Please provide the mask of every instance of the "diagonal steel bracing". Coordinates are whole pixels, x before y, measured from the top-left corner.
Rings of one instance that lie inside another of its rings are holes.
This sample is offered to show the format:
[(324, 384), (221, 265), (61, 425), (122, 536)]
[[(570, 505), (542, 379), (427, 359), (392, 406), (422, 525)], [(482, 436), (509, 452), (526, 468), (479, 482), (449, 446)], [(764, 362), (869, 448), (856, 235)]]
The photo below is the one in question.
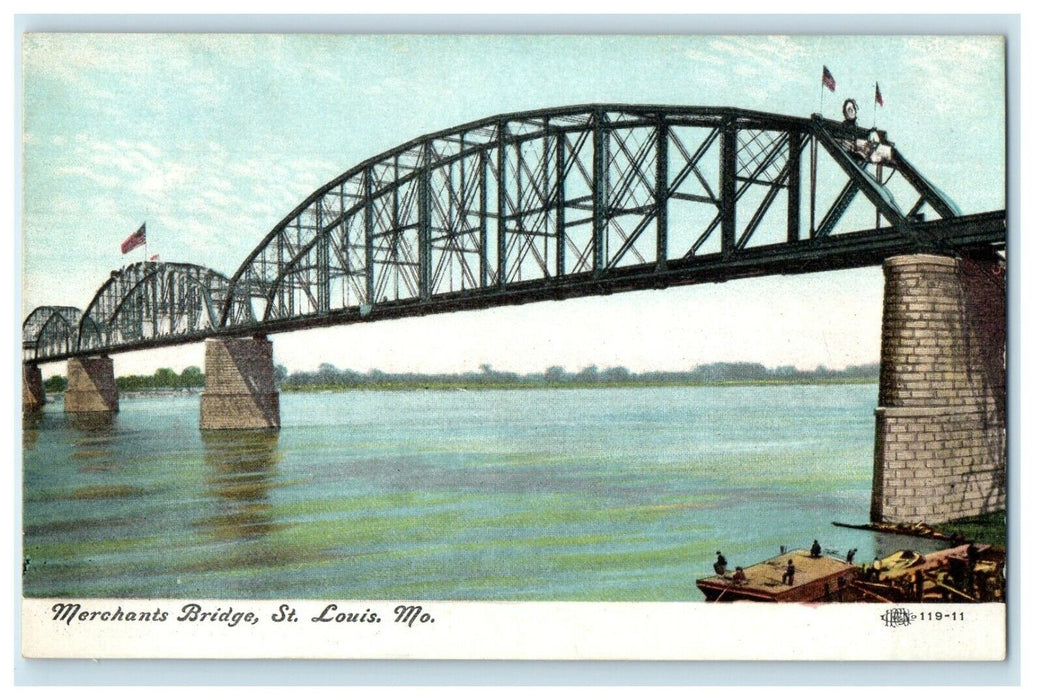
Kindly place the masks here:
[[(242, 335), (459, 309), (765, 274), (877, 264), (884, 253), (939, 250), (979, 253), (1004, 244), (1004, 212), (962, 217), (957, 206), (896, 150), (883, 132), (813, 116), (801, 118), (731, 108), (598, 104), (499, 115), (414, 139), (357, 165), (315, 191), (266, 234), (229, 279), (198, 266), (140, 264), (112, 274), (83, 313), (43, 306), (25, 321), (22, 354), (33, 361), (75, 354), (170, 344), (216, 335)], [(819, 203), (824, 191), (839, 193)]]

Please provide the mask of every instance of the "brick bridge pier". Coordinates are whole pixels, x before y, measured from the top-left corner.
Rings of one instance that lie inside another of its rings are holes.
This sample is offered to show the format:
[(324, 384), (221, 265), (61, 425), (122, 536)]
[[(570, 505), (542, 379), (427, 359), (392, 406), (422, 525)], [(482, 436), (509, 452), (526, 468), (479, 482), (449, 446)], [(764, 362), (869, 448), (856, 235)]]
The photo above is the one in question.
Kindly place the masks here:
[(938, 523), (995, 512), (1006, 508), (1006, 310), (1006, 286), (1004, 269), (994, 261), (987, 262), (930, 255), (911, 255), (889, 258), (884, 265), (885, 289), (871, 515), (874, 522), (917, 522)]
[(200, 430), (276, 429), (280, 427), (279, 393), (275, 383), (272, 343), (263, 336), (249, 338), (210, 339), (206, 341), (205, 362), (205, 385), (200, 404)]

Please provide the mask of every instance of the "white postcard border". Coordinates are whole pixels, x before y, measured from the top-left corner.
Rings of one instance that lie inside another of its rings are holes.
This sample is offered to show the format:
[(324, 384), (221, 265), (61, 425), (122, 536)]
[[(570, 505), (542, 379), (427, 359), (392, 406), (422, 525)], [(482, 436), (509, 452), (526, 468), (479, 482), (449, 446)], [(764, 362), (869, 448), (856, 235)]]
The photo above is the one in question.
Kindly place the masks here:
[[(16, 568), (13, 576), (14, 582), (14, 590), (9, 592), (15, 603), (15, 608), (12, 615), (15, 619), (15, 640), (21, 642), (23, 649), (29, 650), (34, 636), (41, 633), (50, 634), (52, 622), (44, 613), (47, 602), (53, 605), (54, 601), (34, 599), (21, 599), (20, 591), (20, 578)], [(1020, 608), (1020, 589), (1018, 577), (1011, 577), (1009, 584), (1009, 591), (1013, 614), (1010, 618), (1006, 618), (1006, 605), (951, 606), (960, 610), (971, 611), (980, 611), (981, 615), (987, 616), (991, 619), (1001, 619), (1001, 623), (997, 625), (987, 622), (980, 623), (986, 630), (990, 624), (993, 630), (999, 630), (998, 641), (1000, 645), (1005, 644), (1004, 636), (1009, 636), (1009, 650), (1015, 661), (1022, 654), (1019, 652), (1020, 628), (1019, 620), (1020, 616), (1017, 612)], [(850, 606), (835, 604), (818, 608), (805, 609), (804, 613), (808, 620), (813, 620), (815, 624), (829, 617), (829, 625), (836, 638), (827, 640), (829, 644), (835, 646), (839, 638), (845, 638), (856, 633), (855, 626), (865, 625), (867, 629), (875, 629), (874, 624), (879, 621), (878, 616), (883, 612), (870, 610), (874, 606), (867, 604), (857, 604), (857, 609), (865, 613), (863, 621), (859, 612), (855, 619), (848, 613), (842, 611)], [(733, 613), (719, 612), (706, 613), (709, 617), (699, 618), (704, 625), (712, 620), (722, 622), (725, 626), (724, 631), (701, 628), (692, 636), (702, 639), (708, 638), (712, 639), (711, 646), (715, 653), (725, 643), (722, 637), (726, 637), (728, 644), (733, 643), (735, 620), (739, 618), (746, 619), (758, 618), (763, 615), (769, 616), (777, 613), (771, 611), (759, 611), (747, 610), (743, 607), (742, 616), (734, 616)], [(1011, 453), (1010, 486), (1011, 491), (1010, 524), (1010, 544), (1011, 552), (1019, 551), (1019, 496), (1018, 498), (1020, 477), (1019, 462), (1019, 437), (1011, 434)], [(916, 624), (904, 629), (890, 629), (891, 634), (889, 639), (892, 643), (895, 638), (907, 640), (914, 633), (916, 639), (923, 640), (948, 643), (952, 641), (950, 628), (946, 625), (926, 626)], [(1013, 174), (1009, 204), (1012, 217), (1019, 220), (1018, 209), (1019, 194), (1014, 184), (1019, 181), (1017, 164), (1019, 163), (1018, 143), (1019, 143), (1018, 128), (1013, 128), (1010, 133), (1011, 145), (1009, 166)], [(1013, 34), (1013, 39), (1016, 43), (1017, 51), (1012, 51), (1010, 57), (1011, 83), (1012, 97), (1017, 107), (1019, 106), (1019, 89), (1015, 86), (1019, 81), (1019, 23)], [(447, 606), (454, 608), (458, 606), (462, 608), (480, 605), (506, 606), (516, 608), (516, 614), (524, 616), (534, 607), (542, 604), (524, 603), (494, 604), (460, 603), (434, 603), (440, 608)], [(867, 27), (874, 32), (896, 31), (898, 20), (876, 17)], [(808, 22), (804, 26), (809, 29), (815, 29), (819, 31), (836, 31), (836, 27), (827, 22), (836, 22), (835, 18), (830, 20), (819, 17), (815, 19), (801, 19), (801, 22)], [(695, 608), (699, 610), (708, 610), (711, 606), (702, 606), (702, 604), (637, 604), (627, 603), (622, 605), (629, 609), (638, 610), (645, 607), (669, 605), (684, 608)], [(1010, 369), (1011, 393), (1015, 398), (1019, 396), (1019, 388), (1015, 379), (1019, 377), (1019, 363), (1016, 357), (1011, 357), (1012, 363)], [(99, 643), (89, 642), (92, 653), (79, 655), (80, 658), (114, 658), (118, 655), (110, 655), (101, 653), (104, 649)], [(265, 609), (274, 603), (278, 604), (283, 601), (237, 601), (227, 601), (227, 604), (238, 606), (256, 605)], [(950, 668), (951, 675), (948, 679), (956, 678), (970, 670), (974, 673), (983, 673), (979, 667), (975, 670), (971, 667), (965, 666), (954, 666)], [(20, 504), (18, 498), (20, 491), (20, 480), (16, 475), (14, 492), (15, 510), (15, 523), (20, 522)], [(154, 653), (150, 653), (151, 649), (139, 648), (136, 653), (123, 655), (123, 658), (160, 658)], [(16, 527), (15, 545), (11, 558), (16, 565), (21, 561), (20, 552), (20, 543)], [(1011, 426), (1019, 423), (1019, 401), (1014, 400), (1015, 405), (1011, 407), (1010, 422)], [(903, 660), (912, 660), (912, 657), (876, 657), (868, 653), (867, 644), (864, 648), (866, 653), (852, 658), (863, 660), (875, 658), (895, 658)], [(13, 439), (17, 436), (17, 429), (11, 431), (12, 435), (12, 444), (16, 465), (20, 463), (18, 459), (20, 453), (17, 440)], [(20, 649), (14, 648), (15, 666), (26, 672), (25, 658), (19, 658)], [(278, 647), (293, 643), (293, 640), (286, 640), (284, 635), (276, 635), (282, 638), (273, 639), (271, 643)], [(1019, 306), (1018, 300), (1020, 296), (1018, 290), (1011, 287), (1010, 292), (1011, 304)], [(1011, 123), (1019, 124), (1019, 111), (1015, 106), (1010, 113)], [(964, 628), (960, 627), (971, 638), (976, 638), (980, 632), (968, 626)], [(765, 625), (761, 633), (765, 635), (777, 630), (769, 625), (775, 624), (761, 621)], [(915, 666), (916, 670), (925, 672), (929, 669), (937, 667), (927, 663)], [(94, 608), (107, 601), (88, 600), (79, 602), (87, 604)], [(182, 654), (164, 658), (202, 658), (197, 654)], [(1011, 226), (1011, 239), (1015, 241), (1019, 240), (1019, 233), (1016, 226)], [(15, 268), (21, 256), (16, 253), (20, 242), (15, 236)], [(19, 611), (17, 603), (21, 600), (21, 637), (18, 633)], [(781, 633), (787, 636), (788, 640), (794, 639), (796, 635), (791, 634), (791, 630), (782, 629)], [(310, 658), (329, 658), (328, 650), (323, 654), (310, 654)], [(498, 658), (489, 655), (486, 648), (479, 657), (472, 657), (485, 659)], [(539, 635), (553, 633), (553, 627), (537, 631)], [(299, 601), (302, 607), (318, 604), (314, 601)], [(234, 642), (236, 637), (229, 636), (222, 631), (218, 635)], [(18, 426), (17, 418), (12, 415), (8, 425)], [(710, 656), (688, 657), (691, 658), (706, 658), (710, 659), (723, 658), (714, 654)], [(667, 633), (675, 637), (680, 634), (680, 630), (670, 629)], [(111, 634), (117, 636), (122, 633), (117, 630), (112, 632), (105, 632), (102, 636), (106, 637)], [(221, 605), (221, 601), (197, 601), (206, 604)], [(831, 617), (834, 612), (838, 618), (846, 614), (845, 618), (836, 625), (836, 618)], [(797, 659), (792, 654), (770, 658)], [(147, 601), (151, 603), (177, 603), (183, 601)], [(1007, 667), (1007, 672), (1019, 673), (1019, 663), (1015, 663), (1016, 670), (1012, 670)], [(994, 15), (982, 19), (993, 23), (997, 21)], [(12, 305), (17, 307), (17, 299), (19, 291), (19, 285), (15, 284), (16, 303)], [(229, 649), (223, 649), (224, 653), (219, 655), (223, 658), (230, 658), (228, 653)], [(981, 21), (981, 18), (970, 19), (962, 18), (961, 22), (972, 21)], [(65, 662), (50, 661), (46, 662), (41, 661), (37, 663), (58, 664)], [(894, 24), (881, 26), (876, 22), (894, 22)], [(751, 670), (749, 678), (755, 679), (757, 672)], [(925, 606), (931, 610), (948, 606), (932, 606)], [(197, 639), (200, 635), (194, 634), (185, 639)], [(55, 659), (60, 657), (56, 654), (48, 654), (49, 658)], [(783, 609), (791, 606), (771, 606), (772, 608)], [(20, 24), (24, 25), (25, 17), (20, 21), (16, 20), (16, 25)], [(79, 22), (88, 21), (81, 17), (72, 21)], [(82, 636), (80, 632), (74, 632), (71, 637)], [(272, 637), (276, 634), (264, 633), (264, 637)], [(562, 604), (569, 607), (573, 605), (581, 606), (586, 604)], [(874, 630), (872, 638), (879, 638), (878, 634)], [(271, 658), (271, 654), (264, 654), (261, 658)], [(762, 658), (751, 655), (740, 658)], [(645, 655), (641, 655), (634, 658), (652, 658)], [(729, 608), (725, 606), (716, 606), (725, 611)], [(719, 621), (715, 619), (716, 614), (722, 615)], [(946, 21), (950, 23), (956, 21), (949, 17)], [(313, 639), (307, 643), (320, 644)], [(443, 656), (427, 657), (430, 658), (449, 658)], [(936, 24), (928, 24), (936, 31)], [(1014, 327), (1019, 327), (1019, 323), (1014, 320)], [(732, 682), (743, 682), (736, 677)], [(866, 666), (862, 669), (867, 671), (872, 666)], [(891, 606), (878, 606), (881, 610)], [(363, 656), (360, 658), (377, 658), (379, 657)], [(1014, 355), (1019, 357), (1019, 353), (1014, 349)], [(341, 657), (338, 652), (337, 658), (346, 658), (347, 655)], [(801, 664), (796, 664), (792, 668), (799, 668)], [(411, 656), (408, 658), (423, 658), (419, 656)], [(1014, 265), (1019, 267), (1019, 263), (1014, 261)], [(691, 644), (686, 639), (683, 644)], [(376, 606), (384, 603), (371, 603)], [(184, 640), (183, 644), (193, 643)], [(13, 361), (11, 365), (16, 365), (17, 361)], [(963, 631), (958, 633), (961, 639)], [(787, 642), (784, 648), (790, 648)], [(819, 655), (811, 658), (823, 658)], [(41, 667), (37, 666), (35, 670), (39, 671)], [(11, 389), (11, 396), (16, 393)], [(998, 659), (1003, 658), (1000, 652)], [(239, 658), (247, 658), (246, 654)], [(124, 604), (129, 601), (119, 601)], [(35, 662), (30, 661), (30, 667)], [(818, 676), (819, 682), (822, 676)], [(994, 676), (990, 676), (994, 682)], [(880, 626), (880, 630), (885, 629)]]
[(1006, 604), (762, 604), (550, 602), (370, 601), (24, 599), (22, 607), (23, 654), (30, 658), (229, 658), (569, 660), (805, 660), (1002, 661), (1006, 652)]

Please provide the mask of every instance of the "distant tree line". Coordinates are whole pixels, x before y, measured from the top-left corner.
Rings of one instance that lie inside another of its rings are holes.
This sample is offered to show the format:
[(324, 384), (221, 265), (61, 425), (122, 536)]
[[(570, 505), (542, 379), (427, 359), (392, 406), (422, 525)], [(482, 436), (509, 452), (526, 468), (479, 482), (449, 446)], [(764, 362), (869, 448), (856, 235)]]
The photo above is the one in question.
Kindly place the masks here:
[(57, 393), (64, 392), (67, 386), (67, 380), (65, 376), (55, 375), (45, 380), (43, 385), (46, 392), (51, 393)]
[[(481, 365), (479, 371), (460, 373), (388, 373), (374, 368), (364, 373), (349, 369), (340, 369), (326, 362), (315, 371), (288, 372), (282, 364), (275, 367), (276, 382), (284, 389), (295, 390), (318, 388), (374, 388), (419, 386), (428, 387), (501, 387), (617, 385), (687, 385), (741, 383), (783, 383), (837, 381), (875, 381), (879, 374), (879, 363), (849, 366), (843, 369), (829, 369), (822, 365), (813, 370), (798, 370), (792, 365), (769, 368), (759, 363), (735, 362), (720, 362), (700, 365), (686, 371), (657, 371), (633, 372), (622, 366), (603, 368), (591, 364), (577, 372), (570, 372), (560, 366), (551, 366), (540, 372), (522, 374), (495, 369), (487, 364)], [(116, 379), (118, 390), (125, 391), (200, 388), (204, 386), (205, 376), (198, 366), (189, 366), (179, 374), (169, 368), (161, 368), (151, 375), (124, 375)], [(48, 393), (64, 392), (67, 386), (67, 377), (56, 375), (48, 378), (43, 384)]]
[(179, 374), (169, 368), (158, 368), (153, 375), (127, 375), (121, 376), (116, 379), (117, 388), (122, 391), (144, 391), (158, 389), (176, 389), (197, 388), (204, 387), (205, 377), (199, 366), (188, 366)]
[[(203, 387), (205, 380), (205, 376), (198, 366), (189, 366), (179, 374), (169, 368), (159, 368), (151, 375), (126, 375), (116, 378), (117, 388), (122, 391), (144, 391), (160, 389), (178, 389)], [(56, 393), (64, 392), (67, 387), (67, 377), (59, 375), (55, 375), (48, 378), (44, 383), (45, 392)]]
[(519, 373), (497, 370), (484, 363), (477, 372), (428, 374), (424, 373), (389, 373), (374, 369), (364, 373), (349, 369), (342, 370), (329, 363), (321, 364), (317, 371), (288, 372), (284, 366), (276, 366), (276, 378), (281, 386), (290, 390), (308, 388), (370, 388), (399, 385), (408, 386), (548, 386), (593, 385), (703, 384), (763, 382), (865, 381), (878, 379), (879, 367), (877, 363), (852, 366), (837, 370), (820, 366), (813, 370), (799, 370), (792, 366), (769, 368), (759, 363), (722, 362), (697, 366), (689, 371), (659, 371), (633, 372), (622, 365), (603, 369), (591, 364), (577, 372), (570, 372), (560, 366), (552, 366), (539, 373)]

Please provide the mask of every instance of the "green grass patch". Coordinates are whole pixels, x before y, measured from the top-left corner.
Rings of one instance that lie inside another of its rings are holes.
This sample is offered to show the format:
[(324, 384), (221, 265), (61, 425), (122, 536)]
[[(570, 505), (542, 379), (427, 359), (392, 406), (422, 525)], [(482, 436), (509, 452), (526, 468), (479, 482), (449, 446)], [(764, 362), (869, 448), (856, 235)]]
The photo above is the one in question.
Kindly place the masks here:
[(1008, 529), (1005, 510), (985, 515), (959, 519), (937, 526), (941, 531), (954, 534), (961, 533), (967, 540), (980, 543), (985, 543), (1005, 548), (1007, 543), (1007, 533)]

